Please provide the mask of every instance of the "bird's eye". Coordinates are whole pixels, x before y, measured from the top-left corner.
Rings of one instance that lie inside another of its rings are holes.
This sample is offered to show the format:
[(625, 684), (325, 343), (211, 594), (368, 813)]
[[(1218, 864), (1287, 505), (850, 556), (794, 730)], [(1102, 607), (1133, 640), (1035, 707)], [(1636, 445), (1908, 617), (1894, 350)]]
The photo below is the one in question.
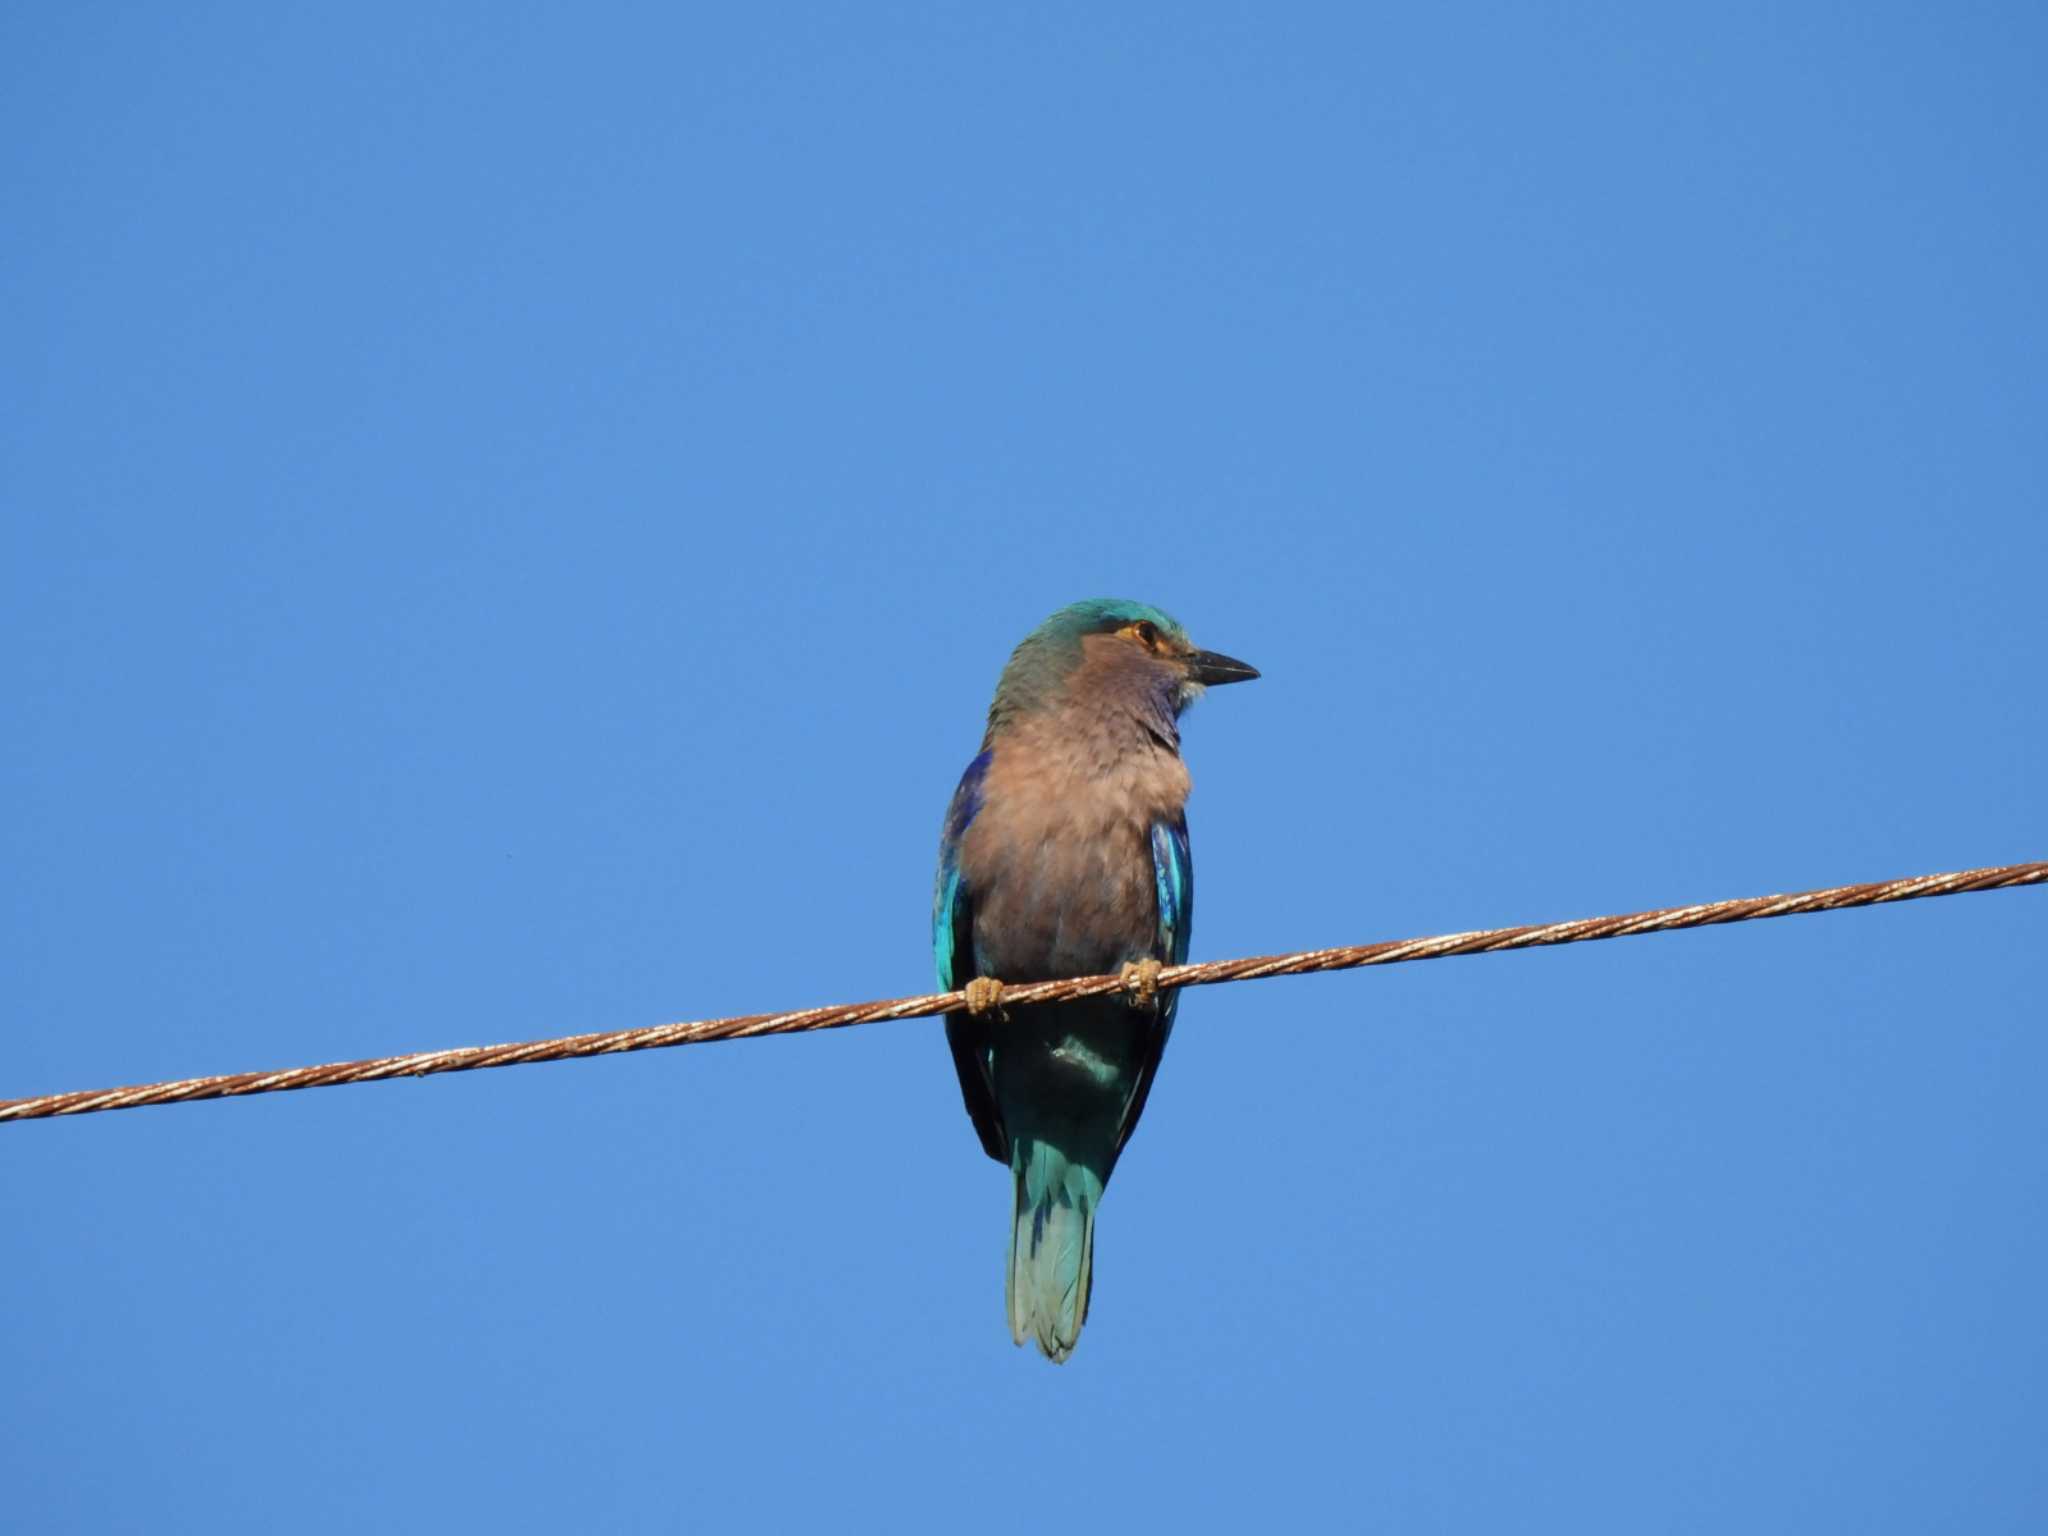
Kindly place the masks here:
[(1156, 649), (1158, 638), (1158, 632), (1156, 627), (1151, 621), (1141, 621), (1135, 626), (1138, 637), (1148, 649)]

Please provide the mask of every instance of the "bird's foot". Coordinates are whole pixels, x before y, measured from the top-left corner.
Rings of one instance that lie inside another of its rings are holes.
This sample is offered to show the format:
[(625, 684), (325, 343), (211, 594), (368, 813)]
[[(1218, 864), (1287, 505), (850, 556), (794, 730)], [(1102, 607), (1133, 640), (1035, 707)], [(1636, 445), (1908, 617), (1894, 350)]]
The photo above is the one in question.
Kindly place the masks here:
[(1003, 983), (992, 977), (975, 977), (967, 982), (963, 989), (969, 1014), (977, 1016), (999, 1009)]
[(1154, 957), (1125, 963), (1121, 973), (1122, 984), (1129, 993), (1132, 1007), (1150, 1007), (1157, 1001), (1158, 979), (1163, 968), (1162, 962)]

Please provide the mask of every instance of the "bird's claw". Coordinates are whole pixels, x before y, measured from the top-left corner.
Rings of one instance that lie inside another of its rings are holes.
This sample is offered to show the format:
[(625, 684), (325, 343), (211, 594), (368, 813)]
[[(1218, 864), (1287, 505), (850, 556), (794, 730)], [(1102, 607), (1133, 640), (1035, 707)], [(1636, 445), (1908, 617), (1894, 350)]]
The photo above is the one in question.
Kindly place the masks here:
[(976, 977), (969, 980), (963, 988), (968, 1012), (977, 1016), (999, 1008), (1002, 991), (1002, 983), (993, 977)]
[(1131, 995), (1132, 1006), (1149, 1007), (1155, 1003), (1158, 990), (1158, 980), (1164, 965), (1156, 957), (1125, 963), (1121, 973), (1122, 984)]

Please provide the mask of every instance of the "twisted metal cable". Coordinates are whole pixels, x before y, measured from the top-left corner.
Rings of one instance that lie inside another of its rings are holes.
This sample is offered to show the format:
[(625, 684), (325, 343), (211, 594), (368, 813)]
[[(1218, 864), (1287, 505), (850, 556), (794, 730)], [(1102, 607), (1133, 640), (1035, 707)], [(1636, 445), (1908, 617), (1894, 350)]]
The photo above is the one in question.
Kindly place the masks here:
[[(1144, 987), (1186, 987), (1582, 942), (2047, 883), (2048, 860), (1611, 916), (1166, 967), (1152, 980), (1108, 974), (1002, 987), (1001, 1006), (1066, 1001)], [(0, 1122), (26, 1120), (552, 1061), (936, 1015), (966, 1007), (965, 993), (957, 991), (889, 1000), (581, 1034), (533, 1042), (465, 1047), (274, 1071), (241, 1073), (0, 1101)]]

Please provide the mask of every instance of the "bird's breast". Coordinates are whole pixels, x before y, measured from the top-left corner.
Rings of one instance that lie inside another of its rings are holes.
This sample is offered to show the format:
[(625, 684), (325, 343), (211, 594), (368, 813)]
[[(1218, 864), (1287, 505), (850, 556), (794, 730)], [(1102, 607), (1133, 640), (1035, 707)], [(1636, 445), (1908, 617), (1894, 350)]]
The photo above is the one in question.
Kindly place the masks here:
[(1151, 853), (1151, 826), (1179, 814), (1187, 793), (1187, 775), (1177, 756), (1162, 752), (1133, 752), (1106, 763), (1083, 742), (998, 747), (987, 770), (982, 808), (961, 842), (961, 870), (974, 902), (974, 941), (978, 973), (1016, 982), (1114, 970), (1127, 961), (1154, 955), (1158, 947), (1157, 888)]

